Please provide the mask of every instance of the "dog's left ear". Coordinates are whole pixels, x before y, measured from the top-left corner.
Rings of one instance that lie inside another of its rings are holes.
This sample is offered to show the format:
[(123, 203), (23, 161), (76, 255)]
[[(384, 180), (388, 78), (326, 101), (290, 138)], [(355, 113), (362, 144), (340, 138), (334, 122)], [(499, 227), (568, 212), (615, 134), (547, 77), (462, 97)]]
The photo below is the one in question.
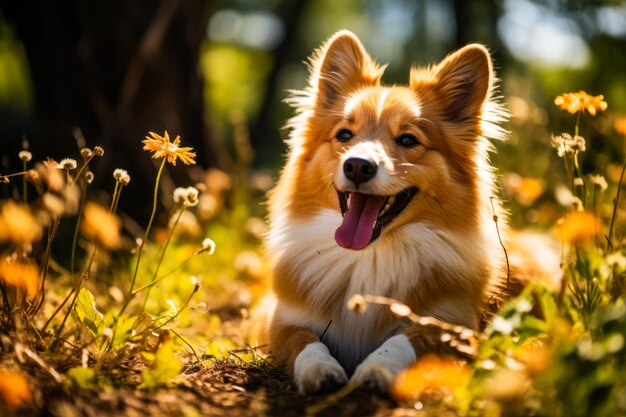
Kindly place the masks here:
[(435, 68), (434, 88), (439, 99), (445, 107), (445, 112), (453, 122), (461, 122), (474, 119), (480, 115), (482, 105), (490, 95), (494, 77), (491, 59), (488, 51), (484, 46), (477, 44), (470, 44), (450, 55)]

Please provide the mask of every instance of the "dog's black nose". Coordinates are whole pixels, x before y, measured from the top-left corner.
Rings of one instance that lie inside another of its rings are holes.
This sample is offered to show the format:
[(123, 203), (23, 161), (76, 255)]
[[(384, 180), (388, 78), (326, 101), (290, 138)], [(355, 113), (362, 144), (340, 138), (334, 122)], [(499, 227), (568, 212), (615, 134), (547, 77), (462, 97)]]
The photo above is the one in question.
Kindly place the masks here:
[(343, 170), (346, 177), (354, 183), (357, 187), (361, 184), (367, 182), (375, 176), (377, 172), (377, 164), (372, 160), (354, 157), (351, 157), (346, 160), (343, 165)]

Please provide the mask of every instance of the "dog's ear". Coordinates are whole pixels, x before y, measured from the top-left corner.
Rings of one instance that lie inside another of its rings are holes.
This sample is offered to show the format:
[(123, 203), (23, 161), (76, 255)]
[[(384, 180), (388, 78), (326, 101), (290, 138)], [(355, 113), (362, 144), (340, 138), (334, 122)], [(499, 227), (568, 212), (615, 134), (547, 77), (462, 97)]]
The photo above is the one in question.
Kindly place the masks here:
[(490, 95), (494, 77), (491, 60), (488, 50), (483, 46), (476, 43), (466, 46), (445, 58), (434, 70), (434, 86), (437, 97), (444, 106), (445, 112), (453, 122), (461, 122), (474, 119), (480, 115), (482, 105)]
[(359, 87), (379, 85), (384, 68), (377, 65), (369, 56), (357, 37), (351, 32), (342, 30), (331, 37), (314, 55), (311, 60), (312, 66), (311, 86), (316, 93), (316, 106), (332, 107), (342, 98)]

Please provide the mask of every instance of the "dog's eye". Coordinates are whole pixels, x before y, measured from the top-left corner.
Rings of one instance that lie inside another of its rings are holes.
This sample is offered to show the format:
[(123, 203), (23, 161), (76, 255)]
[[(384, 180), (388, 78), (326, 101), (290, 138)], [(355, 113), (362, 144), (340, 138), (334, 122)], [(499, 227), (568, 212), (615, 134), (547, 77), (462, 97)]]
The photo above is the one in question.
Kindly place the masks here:
[(406, 148), (411, 148), (416, 146), (420, 144), (416, 137), (410, 134), (404, 134), (397, 138), (396, 141), (397, 144)]
[(341, 129), (336, 135), (336, 139), (340, 142), (347, 142), (354, 136), (353, 132), (347, 129)]

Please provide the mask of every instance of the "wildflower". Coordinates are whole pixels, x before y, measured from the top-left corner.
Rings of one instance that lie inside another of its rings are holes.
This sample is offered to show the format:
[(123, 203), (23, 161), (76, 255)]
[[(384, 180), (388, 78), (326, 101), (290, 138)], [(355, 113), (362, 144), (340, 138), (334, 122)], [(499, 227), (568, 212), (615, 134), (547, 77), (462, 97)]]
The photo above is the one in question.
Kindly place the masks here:
[(93, 151), (95, 155), (100, 157), (104, 155), (104, 150), (103, 148), (99, 146), (95, 146), (93, 150)]
[(45, 193), (42, 197), (43, 206), (53, 217), (57, 218), (62, 216), (65, 212), (65, 204), (62, 199), (51, 193)]
[(202, 243), (202, 245), (200, 249), (195, 253), (197, 254), (206, 253), (209, 255), (213, 255), (215, 251), (216, 247), (216, 246), (215, 242), (211, 239), (209, 238), (205, 238)]
[(37, 294), (40, 285), (38, 269), (35, 265), (12, 260), (7, 257), (0, 262), (0, 279), (9, 285), (23, 290), (29, 299), (34, 298)]
[(116, 181), (125, 186), (129, 184), (131, 179), (127, 171), (119, 168), (114, 170), (113, 176), (116, 180)]
[(606, 261), (609, 266), (618, 268), (621, 270), (625, 270), (626, 268), (626, 257), (622, 254), (619, 252), (614, 252), (606, 257)]
[(582, 178), (580, 177), (576, 177), (575, 179), (574, 177), (573, 185), (576, 187), (582, 187), (584, 186), (584, 182)]
[(594, 215), (586, 211), (576, 211), (567, 214), (563, 219), (562, 223), (557, 224), (558, 235), (566, 242), (572, 244), (592, 240), (597, 236), (599, 219)]
[(558, 156), (561, 157), (570, 156), (578, 152), (585, 152), (586, 148), (586, 142), (583, 137), (578, 135), (573, 137), (567, 133), (563, 133), (558, 136), (552, 136), (551, 145), (557, 149)]
[(94, 178), (94, 173), (91, 171), (87, 171), (85, 174), (85, 179), (89, 185), (90, 184), (93, 182)]
[(366, 311), (368, 304), (364, 297), (359, 294), (355, 294), (348, 300), (347, 305), (348, 309), (358, 314), (362, 314)]
[(41, 235), (41, 228), (35, 218), (26, 206), (17, 204), (11, 201), (8, 201), (0, 207), (0, 242), (7, 241), (11, 241), (16, 244), (27, 244), (39, 239)]
[(392, 394), (396, 399), (403, 400), (417, 399), (423, 394), (440, 391), (453, 392), (466, 386), (470, 379), (470, 371), (467, 365), (464, 361), (454, 360), (430, 354), (421, 359), (409, 368), (399, 374), (394, 383)]
[(173, 195), (173, 199), (176, 204), (184, 205), (187, 207), (192, 207), (198, 205), (198, 197), (199, 193), (197, 189), (193, 187), (189, 187), (185, 188), (183, 187), (179, 187), (174, 190)]
[(607, 182), (603, 176), (599, 175), (590, 175), (589, 177), (592, 184), (594, 184), (595, 188), (601, 191), (601, 192), (605, 191), (608, 187), (608, 186)]
[(0, 178), (0, 182), (7, 184), (11, 182), (10, 181), (8, 177), (6, 176), (1, 176)]
[(10, 412), (16, 411), (23, 403), (31, 401), (32, 397), (28, 381), (25, 375), (20, 372), (6, 369), (0, 369), (0, 396)]
[(73, 170), (77, 168), (77, 163), (75, 159), (69, 158), (65, 158), (61, 160), (57, 166), (58, 169), (71, 170)]
[(186, 164), (195, 164), (194, 158), (197, 155), (193, 152), (191, 147), (180, 147), (180, 137), (178, 134), (172, 143), (170, 142), (168, 133), (166, 130), (163, 137), (153, 132), (149, 132), (150, 137), (146, 136), (146, 139), (143, 141), (144, 147), (143, 149), (148, 151), (153, 152), (152, 158), (167, 158), (168, 162), (175, 166), (176, 164), (176, 160), (179, 159)]
[(80, 151), (80, 155), (85, 159), (92, 157), (93, 153), (93, 152), (91, 149), (87, 148), (82, 148)]
[(555, 98), (554, 103), (563, 110), (567, 110), (569, 113), (574, 114), (580, 111), (589, 113), (591, 116), (595, 116), (597, 112), (606, 110), (607, 104), (603, 95), (594, 96), (590, 95), (581, 89), (578, 93), (565, 93)]
[(20, 160), (22, 160), (24, 162), (30, 162), (28, 161), (32, 160), (32, 153), (26, 150), (21, 150), (23, 151), (20, 151), (18, 155), (19, 155)]
[(85, 204), (83, 220), (81, 224), (81, 232), (87, 237), (100, 243), (110, 249), (115, 249), (120, 246), (121, 240), (119, 231), (121, 224), (120, 220), (106, 209), (99, 205), (92, 202)]
[(614, 129), (619, 133), (622, 135), (626, 136), (626, 116), (623, 116), (615, 120), (614, 125)]

